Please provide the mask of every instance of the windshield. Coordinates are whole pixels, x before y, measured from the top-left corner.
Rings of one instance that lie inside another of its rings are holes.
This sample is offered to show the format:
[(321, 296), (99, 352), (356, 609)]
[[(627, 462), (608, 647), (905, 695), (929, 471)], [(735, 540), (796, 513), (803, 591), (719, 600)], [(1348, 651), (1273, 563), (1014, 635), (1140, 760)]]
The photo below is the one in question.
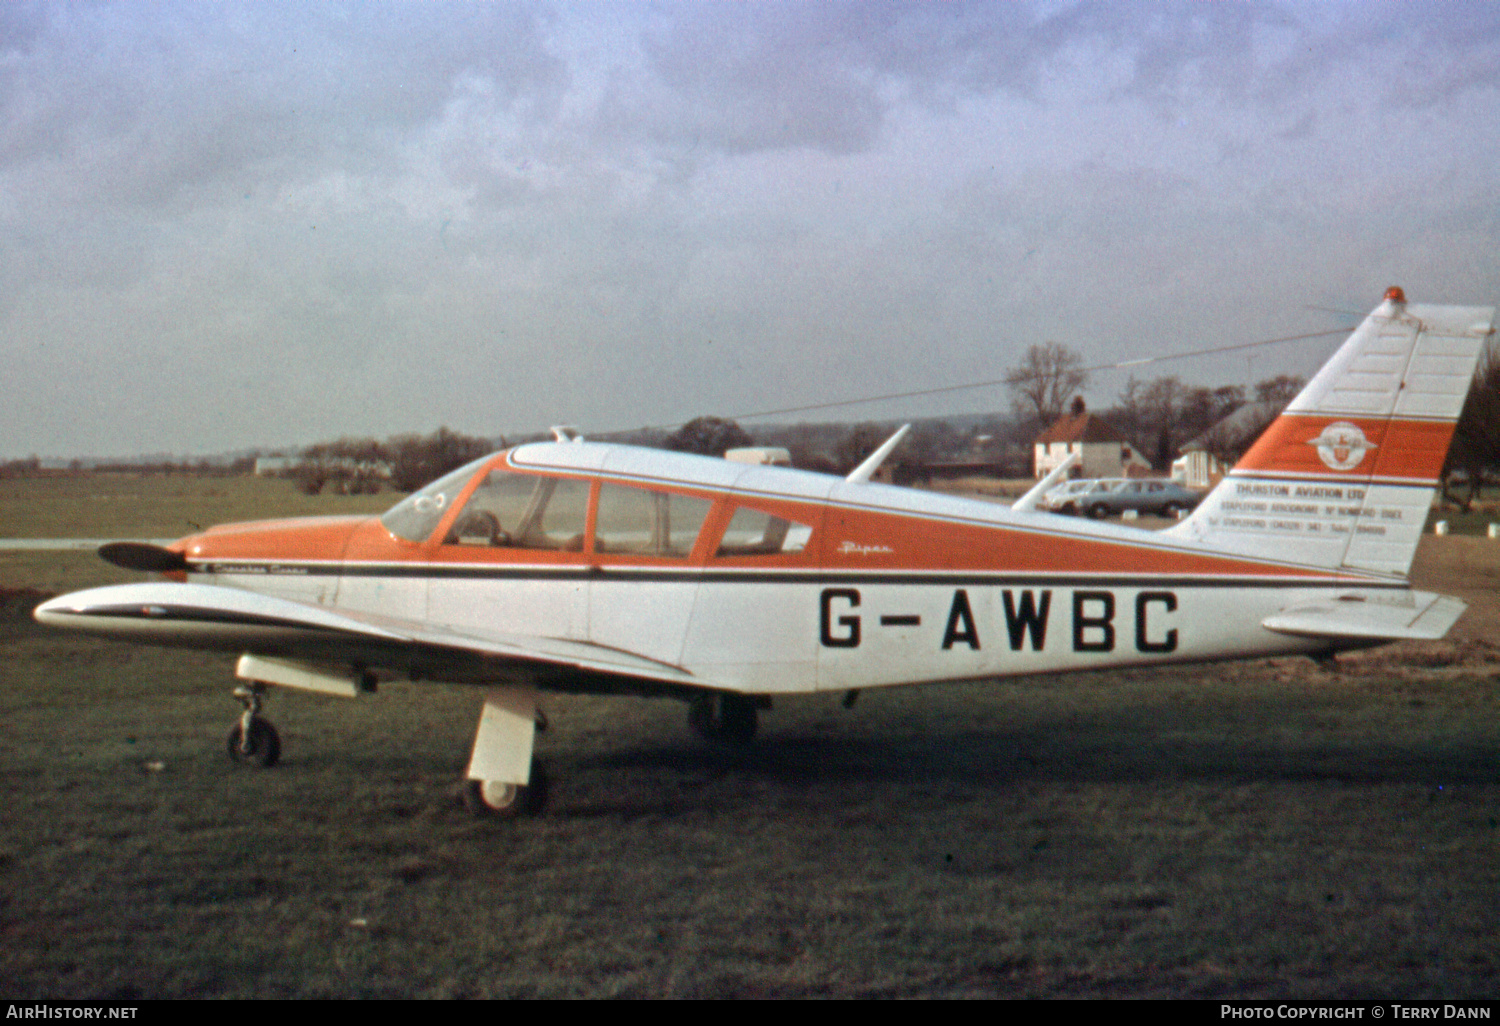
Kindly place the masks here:
[(444, 476), (408, 496), (381, 517), (382, 525), (395, 536), (414, 542), (425, 541), (432, 533), (459, 493), (479, 469), (493, 457), (487, 455)]

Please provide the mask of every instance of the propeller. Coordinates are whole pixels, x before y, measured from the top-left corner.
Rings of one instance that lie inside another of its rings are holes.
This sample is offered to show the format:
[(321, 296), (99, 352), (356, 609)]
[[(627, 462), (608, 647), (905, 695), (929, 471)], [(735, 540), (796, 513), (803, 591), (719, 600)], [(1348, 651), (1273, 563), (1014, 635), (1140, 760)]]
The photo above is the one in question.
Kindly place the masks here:
[(140, 542), (112, 542), (101, 546), (97, 551), (100, 557), (110, 563), (125, 569), (152, 572), (165, 572), (186, 570), (189, 564), (183, 554), (158, 545)]

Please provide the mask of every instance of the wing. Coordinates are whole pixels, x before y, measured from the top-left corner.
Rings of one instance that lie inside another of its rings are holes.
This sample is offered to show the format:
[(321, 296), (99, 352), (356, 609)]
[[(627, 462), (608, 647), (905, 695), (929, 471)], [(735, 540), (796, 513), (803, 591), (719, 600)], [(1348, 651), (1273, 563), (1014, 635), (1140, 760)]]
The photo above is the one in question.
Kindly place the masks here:
[(620, 690), (630, 685), (703, 686), (707, 683), (681, 668), (626, 651), (573, 640), (487, 631), (479, 632), (339, 609), (331, 609), (231, 588), (200, 584), (142, 583), (97, 588), (60, 596), (37, 607), (34, 617), (42, 623), (144, 644), (246, 653), (265, 657), (386, 669), (419, 678), (461, 682), (493, 683), (519, 679), (560, 687), (575, 679), (582, 690)]
[(1440, 640), (1468, 606), (1456, 598), (1424, 592), (1407, 592), (1408, 602), (1390, 603), (1361, 598), (1339, 599), (1287, 608), (1263, 620), (1262, 625), (1269, 630), (1291, 635), (1355, 641)]

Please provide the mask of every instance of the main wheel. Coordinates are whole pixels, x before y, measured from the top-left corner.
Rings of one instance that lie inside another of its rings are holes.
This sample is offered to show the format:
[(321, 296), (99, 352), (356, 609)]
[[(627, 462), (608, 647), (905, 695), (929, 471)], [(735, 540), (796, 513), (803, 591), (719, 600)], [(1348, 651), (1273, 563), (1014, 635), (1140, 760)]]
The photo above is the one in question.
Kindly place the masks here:
[(541, 762), (533, 758), (530, 769), (530, 782), (525, 785), (496, 781), (465, 780), (462, 800), (471, 813), (481, 818), (511, 819), (538, 814), (544, 809), (548, 794), (549, 784)]
[(1106, 519), (1109, 515), (1109, 507), (1102, 503), (1096, 503), (1088, 509), (1088, 514), (1090, 518), (1097, 519)]
[(1175, 502), (1167, 502), (1162, 509), (1162, 516), (1175, 519), (1178, 516), (1179, 512), (1183, 507), (1179, 504)]
[(689, 709), (689, 724), (696, 733), (711, 740), (740, 744), (748, 743), (756, 732), (758, 723), (756, 706), (751, 698), (735, 694), (706, 694), (692, 699)]
[(232, 760), (241, 764), (254, 764), (264, 768), (271, 768), (279, 760), (281, 745), (277, 732), (267, 720), (256, 717), (251, 719), (248, 740), (244, 737), (242, 724), (237, 721), (227, 737), (227, 750)]

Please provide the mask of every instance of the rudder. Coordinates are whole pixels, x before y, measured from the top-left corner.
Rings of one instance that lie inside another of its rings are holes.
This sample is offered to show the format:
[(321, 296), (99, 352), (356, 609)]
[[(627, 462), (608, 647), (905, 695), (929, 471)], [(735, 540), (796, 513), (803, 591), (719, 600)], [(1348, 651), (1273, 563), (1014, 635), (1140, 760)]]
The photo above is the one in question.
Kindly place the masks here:
[(1399, 576), (1407, 575), (1481, 350), (1493, 329), (1493, 307), (1407, 305), (1400, 288), (1391, 288), (1380, 306), (1373, 311), (1187, 520), (1170, 531), (1222, 550), (1335, 569)]

